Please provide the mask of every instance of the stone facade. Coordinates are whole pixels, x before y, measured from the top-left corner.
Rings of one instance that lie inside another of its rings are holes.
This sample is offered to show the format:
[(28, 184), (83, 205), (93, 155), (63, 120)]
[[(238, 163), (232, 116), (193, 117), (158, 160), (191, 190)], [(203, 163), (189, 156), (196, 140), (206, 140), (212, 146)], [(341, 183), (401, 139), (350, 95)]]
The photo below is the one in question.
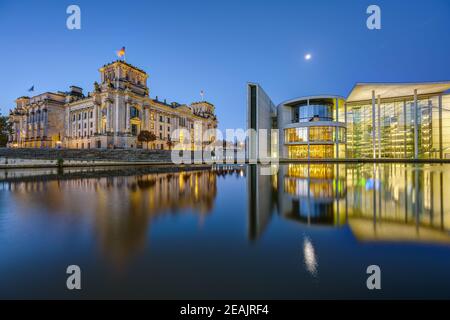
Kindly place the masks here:
[[(118, 60), (99, 68), (101, 79), (100, 83), (94, 82), (94, 91), (85, 96), (81, 88), (72, 86), (69, 92), (45, 93), (31, 98), (23, 97), (16, 100), (17, 107), (10, 113), (10, 120), (13, 124), (13, 133), (9, 142), (9, 147), (44, 147), (53, 148), (58, 147), (80, 149), (103, 148), (133, 148), (168, 149), (175, 145), (182, 139), (185, 143), (182, 149), (198, 149), (201, 145), (185, 142), (190, 140), (193, 142), (195, 136), (201, 135), (203, 140), (214, 141), (217, 122), (214, 105), (206, 101), (196, 102), (189, 105), (174, 103), (169, 104), (165, 101), (150, 98), (147, 83), (147, 73), (123, 61)], [(156, 136), (156, 140), (149, 143), (138, 141), (137, 137), (142, 130), (150, 131)]]
[(13, 134), (9, 137), (9, 146), (14, 147), (39, 148), (44, 147), (56, 147), (61, 144), (64, 132), (64, 118), (65, 94), (61, 93), (51, 93), (47, 92), (33, 97), (21, 97), (16, 100), (17, 107), (10, 113), (9, 121), (12, 123)]

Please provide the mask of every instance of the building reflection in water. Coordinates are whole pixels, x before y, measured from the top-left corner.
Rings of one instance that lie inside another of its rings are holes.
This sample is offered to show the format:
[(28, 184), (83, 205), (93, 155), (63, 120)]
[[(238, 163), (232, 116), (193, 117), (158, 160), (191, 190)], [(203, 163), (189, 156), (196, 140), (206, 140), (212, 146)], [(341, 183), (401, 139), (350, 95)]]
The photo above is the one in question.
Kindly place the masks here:
[[(9, 181), (1, 183), (0, 189), (7, 189), (21, 207), (20, 213), (28, 213), (36, 211), (44, 214), (55, 215), (73, 224), (87, 222), (94, 228), (93, 233), (97, 238), (101, 252), (119, 266), (144, 249), (148, 243), (148, 231), (152, 222), (162, 216), (191, 213), (198, 215), (201, 224), (203, 218), (212, 212), (217, 191), (216, 180), (218, 176), (233, 175), (237, 177), (244, 177), (244, 167), (234, 167), (226, 168), (220, 167), (213, 170), (190, 171), (165, 173), (151, 173), (147, 174), (92, 177), (88, 174), (85, 178), (43, 179), (33, 178), (29, 181)], [(31, 174), (36, 176), (36, 171)]]
[(249, 208), (249, 238), (254, 241), (261, 236), (275, 211), (282, 217), (312, 227), (317, 225), (333, 227), (348, 226), (358, 241), (415, 242), (450, 244), (450, 206), (445, 204), (444, 197), (450, 190), (448, 185), (444, 185), (444, 181), (450, 181), (450, 167), (446, 165), (432, 164), (413, 165), (409, 164), (290, 164), (280, 165), (278, 174), (273, 176), (259, 175), (260, 167), (252, 166), (248, 170)]

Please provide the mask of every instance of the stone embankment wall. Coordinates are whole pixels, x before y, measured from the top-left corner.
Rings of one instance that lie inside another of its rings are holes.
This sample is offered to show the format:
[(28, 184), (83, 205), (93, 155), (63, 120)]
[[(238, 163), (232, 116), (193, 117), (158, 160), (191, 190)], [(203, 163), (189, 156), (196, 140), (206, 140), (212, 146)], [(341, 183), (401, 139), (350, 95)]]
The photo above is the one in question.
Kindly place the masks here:
[(52, 160), (63, 159), (64, 161), (68, 160), (89, 161), (102, 161), (125, 162), (145, 161), (146, 162), (171, 162), (171, 151), (167, 150), (157, 150), (123, 149), (68, 149), (29, 149), (25, 148), (21, 149), (11, 148), (0, 148), (0, 164), (5, 164), (4, 162), (9, 160), (18, 159), (43, 160)]

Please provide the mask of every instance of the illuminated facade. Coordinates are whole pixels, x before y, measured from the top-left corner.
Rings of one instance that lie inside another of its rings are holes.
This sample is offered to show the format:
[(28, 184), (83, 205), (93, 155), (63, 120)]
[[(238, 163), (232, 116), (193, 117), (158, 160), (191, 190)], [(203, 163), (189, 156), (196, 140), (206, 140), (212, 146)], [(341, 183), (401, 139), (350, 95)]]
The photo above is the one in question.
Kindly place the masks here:
[[(106, 65), (99, 69), (101, 79), (100, 83), (94, 82), (94, 91), (85, 96), (81, 88), (72, 86), (70, 92), (45, 93), (31, 98), (23, 97), (16, 100), (16, 107), (10, 114), (10, 121), (13, 126), (13, 133), (9, 140), (9, 147), (46, 147), (50, 148), (59, 147), (83, 149), (98, 148), (134, 148), (167, 149), (181, 140), (192, 140), (195, 134), (200, 135), (207, 141), (215, 140), (215, 131), (217, 124), (214, 105), (206, 101), (196, 102), (189, 105), (174, 103), (169, 104), (165, 101), (150, 98), (147, 83), (148, 73), (120, 60)], [(142, 130), (151, 131), (157, 139), (147, 144), (138, 141), (137, 137)], [(172, 135), (175, 129), (184, 129), (184, 133)]]
[(450, 159), (450, 95), (445, 93), (450, 87), (450, 83), (391, 84), (358, 84), (354, 87), (347, 100), (346, 106), (347, 112), (347, 139), (348, 151), (347, 156), (351, 158), (363, 158), (418, 159)]
[[(275, 107), (259, 85), (252, 83), (248, 84), (248, 129), (279, 129), (279, 157), (286, 159), (404, 159), (450, 159), (450, 94), (446, 93), (450, 88), (450, 82), (440, 82), (438, 83), (403, 83), (399, 84), (363, 83), (356, 84), (347, 98), (336, 96), (310, 96), (286, 101)], [(259, 142), (256, 138), (252, 143), (248, 143), (248, 155), (259, 158), (256, 152), (259, 147)], [(264, 94), (265, 99), (257, 97)]]
[(342, 97), (329, 96), (317, 96), (291, 100), (283, 103), (278, 107), (277, 120), (278, 126), (282, 129), (280, 133), (280, 155), (291, 159), (304, 158), (308, 159), (333, 158), (340, 153), (344, 156), (345, 150), (345, 124), (339, 120), (339, 111), (343, 110), (344, 100)]

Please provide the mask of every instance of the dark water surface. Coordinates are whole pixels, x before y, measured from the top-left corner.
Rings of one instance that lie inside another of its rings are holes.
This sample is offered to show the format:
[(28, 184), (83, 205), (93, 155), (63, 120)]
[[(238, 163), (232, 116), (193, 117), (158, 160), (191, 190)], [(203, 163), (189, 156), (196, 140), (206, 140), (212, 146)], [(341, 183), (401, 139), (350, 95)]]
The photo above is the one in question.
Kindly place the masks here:
[[(151, 173), (142, 169), (85, 172), (67, 171), (62, 175), (50, 170), (0, 171), (0, 298), (180, 298), (185, 299), (294, 298), (450, 298), (450, 165), (372, 164), (291, 164), (279, 166), (275, 175), (261, 175), (261, 167), (251, 166), (215, 167), (211, 170)], [(80, 266), (82, 274), (82, 291), (66, 290), (66, 267), (73, 264)], [(381, 291), (369, 291), (366, 286), (366, 267), (374, 264), (381, 268)]]

